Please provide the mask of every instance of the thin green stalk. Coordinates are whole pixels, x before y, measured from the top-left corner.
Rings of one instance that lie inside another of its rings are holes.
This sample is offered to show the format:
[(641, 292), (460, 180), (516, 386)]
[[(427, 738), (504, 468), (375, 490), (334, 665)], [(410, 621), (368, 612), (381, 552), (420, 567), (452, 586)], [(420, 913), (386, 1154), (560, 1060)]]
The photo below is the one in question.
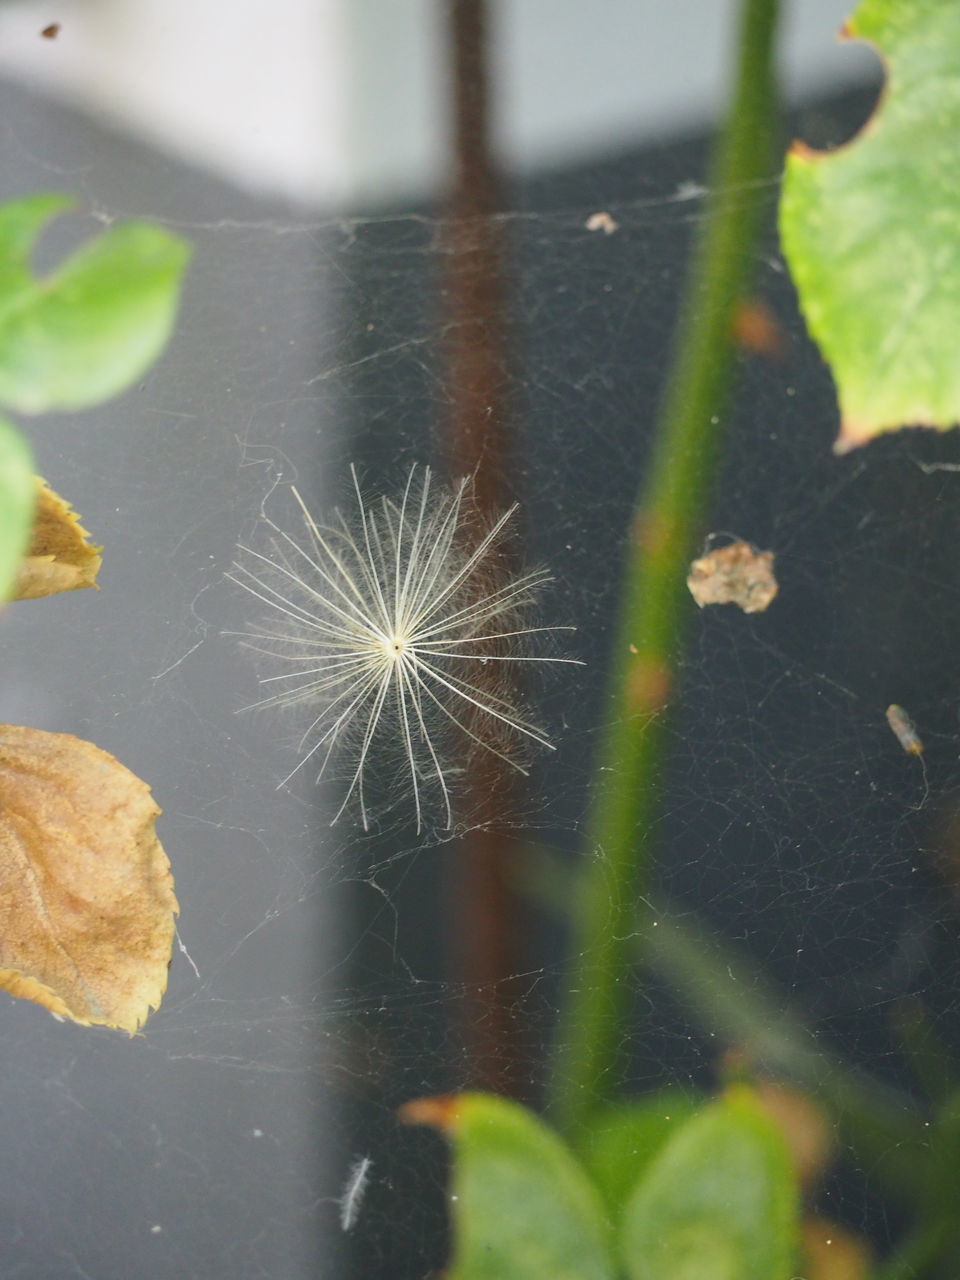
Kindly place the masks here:
[[(680, 916), (655, 897), (637, 910), (650, 912), (656, 927), (633, 933), (637, 960), (666, 980), (703, 1030), (745, 1050), (751, 1065), (792, 1081), (827, 1104), (858, 1163), (870, 1169), (873, 1180), (891, 1190), (902, 1203), (929, 1214), (928, 1182), (932, 1136), (929, 1112), (906, 1093), (849, 1064), (801, 1018), (784, 993), (773, 985), (734, 945), (707, 933), (688, 912)], [(545, 849), (533, 847), (516, 865), (518, 890), (530, 896), (542, 909), (563, 918), (575, 889), (575, 871)], [(951, 1188), (955, 1180), (947, 1171), (938, 1181)]]
[(898, 1001), (891, 1009), (890, 1013), (893, 1030), (901, 1047), (901, 1052), (912, 1068), (915, 1077), (931, 1101), (941, 1103), (955, 1096), (958, 1086), (955, 1067), (946, 1046), (935, 1031), (928, 1013), (917, 997), (907, 997)]
[(782, 992), (773, 986), (732, 944), (710, 937), (689, 917), (681, 917), (654, 900), (656, 925), (642, 942), (644, 961), (667, 980), (703, 1028), (719, 1035), (723, 1043), (738, 1045), (758, 1067), (790, 1079), (826, 1103), (860, 1164), (870, 1168), (872, 1180), (893, 1190), (901, 1201), (915, 1207), (927, 1208), (926, 1175), (930, 1159), (931, 1135), (929, 1112), (904, 1092), (847, 1063), (803, 1023)]
[(561, 1014), (551, 1087), (551, 1106), (557, 1124), (571, 1135), (587, 1112), (616, 1091), (634, 956), (637, 908), (650, 858), (650, 833), (659, 815), (659, 782), (665, 747), (665, 709), (670, 698), (684, 609), (689, 609), (684, 580), (706, 517), (718, 432), (731, 378), (733, 318), (747, 288), (761, 210), (752, 186), (769, 176), (775, 101), (773, 54), (778, 0), (743, 0), (734, 101), (712, 168), (710, 198), (686, 293), (674, 358), (656, 431), (649, 477), (640, 497), (627, 556), (622, 610), (613, 654), (608, 726), (598, 762), (594, 806), (588, 826), (590, 860), (577, 895), (573, 928), (572, 973)]
[(871, 1280), (919, 1280), (931, 1274), (930, 1269), (940, 1259), (944, 1243), (949, 1233), (945, 1221), (927, 1222), (912, 1230), (893, 1255), (887, 1259), (872, 1273)]

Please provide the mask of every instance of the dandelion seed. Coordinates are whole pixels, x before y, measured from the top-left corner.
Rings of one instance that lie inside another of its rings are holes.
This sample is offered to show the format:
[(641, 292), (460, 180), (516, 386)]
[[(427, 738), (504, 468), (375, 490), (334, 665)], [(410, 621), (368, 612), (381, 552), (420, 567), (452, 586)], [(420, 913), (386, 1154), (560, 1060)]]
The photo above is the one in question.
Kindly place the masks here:
[(528, 612), (539, 588), (552, 579), (543, 569), (507, 576), (501, 548), (515, 505), (486, 528), (475, 529), (467, 479), (447, 491), (435, 485), (430, 468), (411, 468), (401, 497), (365, 504), (354, 468), (351, 468), (358, 513), (351, 523), (338, 510), (328, 524), (315, 520), (294, 488), (305, 532), (297, 539), (268, 520), (271, 536), (267, 553), (246, 547), (229, 577), (274, 611), (273, 621), (244, 637), (247, 644), (288, 668), (260, 681), (276, 690), (254, 706), (307, 706), (317, 711), (301, 742), (301, 759), (283, 783), (312, 761), (320, 781), (334, 757), (348, 763), (348, 786), (334, 823), (355, 797), (364, 829), (368, 827), (371, 764), (399, 744), (402, 778), (411, 791), (418, 832), (425, 818), (428, 790), (438, 792), (448, 827), (452, 825), (452, 769), (446, 761), (445, 740), (451, 731), (524, 773), (516, 748), (521, 741), (553, 747), (544, 732), (522, 715), (508, 689), (495, 689), (488, 673), (498, 664), (575, 662), (522, 651), (532, 638), (571, 628), (529, 625)]

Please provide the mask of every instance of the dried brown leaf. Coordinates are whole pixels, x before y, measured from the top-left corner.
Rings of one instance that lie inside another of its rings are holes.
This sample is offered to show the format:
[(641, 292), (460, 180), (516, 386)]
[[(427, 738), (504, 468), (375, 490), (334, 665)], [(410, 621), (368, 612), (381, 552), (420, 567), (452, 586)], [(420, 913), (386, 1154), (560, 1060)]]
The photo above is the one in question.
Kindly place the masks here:
[(96, 576), (101, 564), (100, 548), (92, 545), (75, 512), (42, 478), (37, 477), (37, 505), (32, 539), (12, 592), (10, 599), (30, 599), (96, 585)]
[(159, 810), (147, 785), (99, 747), (70, 735), (0, 724), (0, 987), (84, 1025), (99, 1024), (134, 1032), (159, 1003), (166, 986), (177, 906), (169, 863), (153, 829)]

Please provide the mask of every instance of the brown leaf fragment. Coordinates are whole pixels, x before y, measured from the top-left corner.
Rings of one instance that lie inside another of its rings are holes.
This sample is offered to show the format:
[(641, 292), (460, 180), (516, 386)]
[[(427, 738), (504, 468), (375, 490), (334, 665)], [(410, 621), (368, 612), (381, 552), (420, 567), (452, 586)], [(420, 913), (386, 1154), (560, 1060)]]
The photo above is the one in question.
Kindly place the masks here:
[(101, 548), (91, 544), (74, 511), (42, 478), (37, 477), (37, 505), (32, 539), (16, 580), (10, 600), (29, 599), (96, 585), (96, 577), (101, 564)]
[(148, 786), (108, 753), (77, 737), (0, 723), (0, 987), (84, 1025), (99, 1024), (134, 1032), (160, 1002), (166, 986), (177, 906), (169, 863), (153, 829), (159, 810)]
[(708, 605), (734, 603), (746, 613), (765, 611), (776, 596), (779, 588), (773, 570), (775, 555), (770, 551), (759, 551), (746, 541), (736, 541), (711, 551), (691, 564), (687, 584), (694, 599), (701, 608)]
[(803, 1273), (807, 1280), (866, 1280), (872, 1269), (873, 1260), (868, 1242), (845, 1228), (818, 1217), (808, 1217), (800, 1224), (801, 1246), (805, 1269)]

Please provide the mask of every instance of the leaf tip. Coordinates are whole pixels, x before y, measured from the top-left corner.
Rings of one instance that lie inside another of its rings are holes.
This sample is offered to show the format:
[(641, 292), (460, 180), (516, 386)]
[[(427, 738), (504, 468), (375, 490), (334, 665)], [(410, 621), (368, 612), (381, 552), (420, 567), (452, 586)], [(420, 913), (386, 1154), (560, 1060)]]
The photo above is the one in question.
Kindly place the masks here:
[(881, 435), (908, 430), (913, 431), (921, 430), (943, 432), (955, 429), (958, 424), (958, 418), (944, 413), (937, 413), (928, 406), (924, 406), (911, 413), (907, 413), (886, 419), (880, 418), (858, 418), (846, 414), (842, 416), (840, 432), (833, 446), (833, 453), (838, 456), (851, 452)]
[(812, 147), (801, 139), (795, 139), (789, 146), (787, 154), (789, 163), (793, 165), (802, 165), (811, 164), (823, 158), (830, 153)]
[(845, 416), (842, 420), (839, 434), (833, 445), (832, 450), (835, 456), (843, 456), (867, 443), (876, 433), (876, 429), (871, 427), (866, 421)]
[(444, 1094), (414, 1099), (402, 1105), (397, 1112), (399, 1120), (403, 1123), (413, 1125), (425, 1125), (446, 1133), (454, 1128), (459, 1120), (461, 1095), (455, 1094)]

